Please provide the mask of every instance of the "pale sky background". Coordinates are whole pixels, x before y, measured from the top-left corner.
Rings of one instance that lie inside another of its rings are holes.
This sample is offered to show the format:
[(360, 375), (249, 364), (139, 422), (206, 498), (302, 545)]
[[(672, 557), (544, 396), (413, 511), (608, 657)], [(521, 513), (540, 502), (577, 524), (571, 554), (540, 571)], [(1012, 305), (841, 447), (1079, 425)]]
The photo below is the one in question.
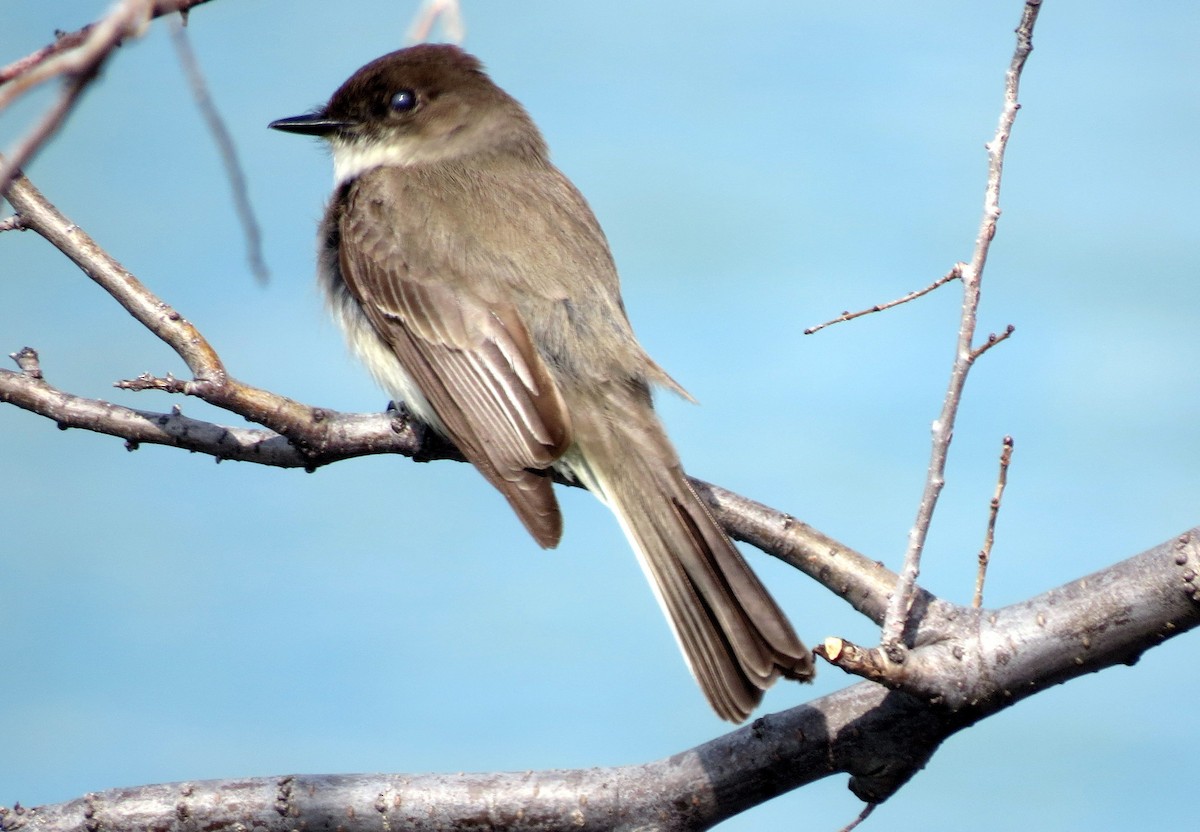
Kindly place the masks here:
[[(0, 804), (58, 802), (110, 787), (181, 780), (292, 773), (516, 770), (634, 763), (667, 756), (725, 731), (696, 689), (614, 520), (583, 492), (562, 493), (567, 533), (558, 551), (540, 552), (499, 498), (468, 466), (382, 457), (348, 462), (307, 475), (123, 443), (0, 406)], [(970, 254), (1020, 2), (473, 2), (466, 0), (467, 46), (535, 116), (560, 166), (586, 194), (611, 239), (632, 320), (648, 350), (702, 402), (698, 408), (664, 396), (661, 409), (690, 472), (777, 507), (895, 568), (916, 508), (957, 328), (958, 289), (806, 338), (804, 326), (920, 288)], [(986, 597), (990, 606), (1018, 601), (1142, 551), (1200, 522), (1200, 238), (1194, 205), (1200, 185), (1200, 6), (1190, 2), (1129, 3), (1047, 0), (1038, 25), (1008, 159), (1001, 222), (986, 276), (981, 330), (1017, 326), (1016, 336), (982, 360), (971, 378), (921, 581), (934, 593), (969, 602), (1001, 438), (1012, 433), (1017, 444)], [(217, 154), (180, 72), (163, 21), (120, 52), (29, 175), (56, 205), (208, 335), (236, 377), (316, 405), (363, 412), (387, 403), (326, 321), (313, 280), (314, 231), (332, 175), (319, 143), (266, 130), (267, 122), (320, 104), (358, 65), (399, 46), (416, 3), (218, 0), (193, 12), (190, 30), (214, 96), (241, 153), (274, 277), (265, 289), (251, 278)], [(1114, 668), (1040, 694), (954, 738), (869, 823), (889, 830), (1186, 828), (1195, 823), (1200, 637), (1192, 633), (1149, 652), (1135, 668)], [(0, 235), (0, 354), (35, 346), (51, 383), (144, 408), (215, 417), (198, 400), (116, 392), (110, 383), (145, 372), (184, 374), (183, 364), (34, 233)], [(873, 642), (875, 629), (811, 580), (751, 550), (750, 559), (810, 645), (832, 634)], [(839, 775), (732, 820), (724, 830), (837, 829), (861, 808)], [(7, 0), (0, 7), (0, 64), (96, 18), (107, 2)], [(779, 711), (852, 682), (825, 665), (815, 686), (777, 685), (764, 708)], [(0, 147), (8, 147), (49, 99), (48, 92), (0, 117)]]

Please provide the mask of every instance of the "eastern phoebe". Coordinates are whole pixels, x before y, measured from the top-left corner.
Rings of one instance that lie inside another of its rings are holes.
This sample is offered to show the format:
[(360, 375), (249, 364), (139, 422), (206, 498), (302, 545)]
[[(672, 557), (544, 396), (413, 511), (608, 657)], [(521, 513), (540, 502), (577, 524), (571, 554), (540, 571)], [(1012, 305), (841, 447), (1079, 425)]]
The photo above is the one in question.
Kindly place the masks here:
[(331, 144), (336, 186), (319, 231), (319, 280), (329, 305), (355, 351), (389, 394), (453, 443), (504, 496), (541, 547), (555, 547), (562, 536), (562, 518), (546, 470), (553, 469), (580, 482), (615, 512), (671, 625), (692, 672), (718, 715), (735, 723), (746, 719), (778, 676), (807, 681), (814, 675), (812, 659), (785, 617), (690, 486), (651, 404), (652, 384), (688, 394), (648, 357), (634, 336), (620, 297), (618, 277), (604, 234), (580, 192), (550, 163), (543, 137), (520, 104), (490, 81), (478, 60), (452, 45), (420, 45), (385, 55), (360, 69), (316, 112), (271, 122), (271, 128), (324, 138)]

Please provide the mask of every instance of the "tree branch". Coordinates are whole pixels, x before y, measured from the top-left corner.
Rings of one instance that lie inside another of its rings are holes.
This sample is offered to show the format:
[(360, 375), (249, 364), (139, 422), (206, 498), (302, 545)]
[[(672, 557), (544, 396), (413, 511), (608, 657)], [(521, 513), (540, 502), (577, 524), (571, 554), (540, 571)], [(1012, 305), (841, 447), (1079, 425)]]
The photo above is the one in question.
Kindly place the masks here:
[(887, 302), (876, 304), (870, 307), (855, 312), (843, 311), (839, 316), (803, 330), (803, 335), (811, 335), (831, 326), (890, 309), (910, 302), (930, 293), (951, 281), (961, 277), (960, 268), (957, 264), (944, 275), (922, 289), (912, 291), (901, 297)]
[[(165, 445), (211, 455), (219, 461), (234, 460), (288, 468), (313, 469), (348, 458), (391, 452), (423, 461), (450, 459), (463, 461), (462, 453), (435, 433), (422, 428), (404, 413), (350, 414), (292, 403), (312, 416), (289, 426), (287, 436), (274, 431), (225, 426), (184, 416), (178, 407), (167, 413), (140, 410), (64, 392), (47, 381), (36, 352), (27, 347), (12, 356), (21, 371), (0, 369), (0, 400), (55, 421), (61, 429), (80, 428), (125, 439), (131, 451), (143, 443)], [(693, 477), (692, 483), (730, 535), (780, 559), (808, 574), (878, 623), (897, 576), (888, 569), (784, 513)], [(189, 383), (174, 379), (175, 392), (183, 392)], [(559, 479), (564, 485), (578, 484)]]
[[(957, 265), (963, 288), (963, 298), (956, 352), (941, 413), (933, 423), (931, 457), (927, 477), (914, 524), (910, 531), (899, 583), (890, 601), (882, 628), (881, 646), (890, 662), (904, 661), (905, 631), (915, 597), (921, 557), (937, 503), (945, 481), (945, 470), (957, 415), (967, 376), (974, 362), (986, 349), (973, 347), (983, 272), (1000, 214), (999, 199), (1006, 145), (1019, 107), (1018, 96), (1021, 72), (1032, 49), (1032, 35), (1042, 0), (1027, 0), (1017, 34), (1017, 44), (1006, 76), (1004, 104), (995, 136), (987, 145), (989, 168), (984, 210), (971, 263)], [(993, 336), (988, 346), (1004, 339)], [(1011, 327), (1003, 338), (1012, 333)]]
[(920, 620), (919, 645), (901, 667), (905, 676), (885, 680), (906, 690), (892, 691), (872, 682), (860, 683), (790, 710), (770, 715), (683, 753), (651, 763), (607, 768), (486, 774), (297, 776), (146, 786), (91, 794), (65, 804), (0, 811), (0, 832), (141, 832), (145, 829), (286, 832), (304, 828), (370, 832), (380, 829), (431, 830), (498, 828), (509, 830), (703, 830), (778, 795), (839, 772), (851, 774), (850, 789), (865, 802), (883, 802), (914, 775), (948, 736), (1049, 686), (1117, 664), (1133, 664), (1143, 651), (1200, 624), (1200, 527), (1119, 564), (1017, 604), (991, 612), (947, 605)]
[(988, 519), (983, 543), (977, 557), (978, 564), (975, 590), (971, 605), (977, 609), (982, 606), (983, 592), (988, 567), (995, 538), (995, 528), (1004, 493), (1007, 483), (1007, 477), (1014, 449), (1014, 440), (1010, 435), (1003, 438), (996, 488), (989, 505)]
[(274, 431), (224, 426), (184, 416), (178, 407), (167, 413), (145, 411), (67, 393), (46, 382), (34, 351), (27, 348), (12, 356), (22, 365), (22, 372), (0, 369), (0, 400), (53, 420), (61, 429), (80, 428), (125, 439), (131, 451), (142, 443), (165, 445), (211, 455), (219, 461), (238, 460), (285, 468), (304, 468), (309, 470), (344, 459), (378, 453), (395, 453), (428, 459), (441, 452), (450, 458), (455, 450), (436, 446), (436, 436), (412, 425), (402, 413), (346, 414), (312, 407), (313, 418), (298, 435), (290, 440)]
[[(168, 414), (143, 411), (73, 395), (52, 386), (39, 370), (36, 375), (0, 369), (0, 399), (55, 420), (61, 428), (78, 427), (125, 438), (133, 449), (141, 442), (169, 445), (228, 459), (310, 469), (346, 458), (377, 453), (399, 453), (419, 460), (464, 459), (457, 449), (433, 432), (422, 430), (404, 415), (345, 414), (307, 405), (236, 380), (227, 371), (216, 350), (196, 327), (149, 289), (44, 197), (24, 175), (11, 184), (7, 197), (17, 211), (21, 225), (39, 234), (62, 252), (124, 307), (135, 319), (175, 350), (195, 376), (191, 380), (145, 377), (116, 384), (127, 389), (154, 389), (190, 395), (270, 429), (266, 432), (222, 426), (183, 417), (177, 409)], [(895, 574), (781, 512), (694, 479), (731, 534), (796, 566), (876, 620), (895, 583)]]
[(149, 21), (165, 14), (184, 12), (208, 0), (121, 0), (106, 16), (73, 34), (60, 36), (55, 43), (0, 69), (0, 112), (33, 87), (59, 75), (67, 79), (63, 92), (35, 127), (13, 149), (8, 160), (0, 159), (0, 194), (4, 192), (11, 181), (44, 143), (59, 129), (84, 89), (95, 78), (105, 61), (126, 38), (139, 35)]
[[(0, 101), (0, 108), (4, 107), (20, 92), (63, 71), (65, 67), (53, 64), (55, 60), (65, 60), (59, 57), (78, 49), (88, 42), (98, 24), (92, 23), (73, 32), (57, 34), (54, 42), (26, 56), (0, 68), (0, 86), (22, 78), (20, 88), (11, 93), (6, 90)], [(175, 13), (186, 14), (189, 10), (210, 0), (154, 0), (148, 13), (151, 19)]]
[[(1133, 664), (1146, 649), (1200, 624), (1200, 528), (1122, 563), (1019, 604), (990, 612), (958, 605), (933, 597), (916, 585), (923, 533), (932, 517), (963, 383), (973, 360), (1012, 331), (973, 346), (979, 283), (997, 218), (1004, 146), (1015, 115), (1017, 86), (1039, 2), (1029, 0), (1012, 66), (1000, 128), (989, 146), (990, 168), (984, 218), (971, 264), (961, 265), (965, 296), (958, 354), (935, 437), (930, 477), (915, 528), (922, 540), (911, 541), (903, 578), (782, 512), (698, 480), (692, 481), (731, 535), (779, 557), (824, 584), (885, 630), (905, 639), (899, 662), (886, 653), (830, 638), (818, 652), (845, 671), (872, 679), (799, 707), (764, 717), (701, 746), (656, 762), (615, 768), (506, 774), (299, 776), (139, 787), (93, 794), (69, 803), (33, 809), (0, 810), (0, 830), (119, 832), (148, 829), (270, 832), (320, 827), (344, 830), (481, 828), (532, 829), (705, 829), (765, 800), (834, 773), (849, 772), (854, 793), (873, 804), (885, 800), (922, 767), (946, 737), (1050, 685), (1121, 663)], [(203, 335), (53, 207), (23, 176), (7, 190), (18, 215), (0, 228), (32, 228), (69, 257), (188, 364), (191, 380), (147, 376), (120, 386), (192, 395), (265, 427), (229, 428), (184, 416), (179, 409), (159, 414), (72, 395), (49, 384), (33, 349), (14, 354), (19, 371), (0, 370), (0, 399), (52, 419), (62, 428), (79, 427), (123, 437), (132, 451), (142, 442), (170, 445), (227, 459), (310, 469), (353, 456), (392, 451), (423, 459), (455, 457), (455, 451), (399, 414), (348, 414), (312, 407), (236, 381)], [(174, 11), (204, 0), (153, 3)], [(49, 54), (17, 71), (26, 71), (54, 60)]]
[(232, 137), (214, 102), (184, 24), (178, 21), (171, 26), (171, 36), (182, 68), (187, 79), (198, 108), (216, 144), (231, 190), (232, 201), (245, 238), (247, 262), (250, 269), (260, 283), (265, 284), (269, 281), (269, 271), (263, 256), (261, 231), (250, 200), (248, 184)]
[[(61, 251), (115, 299), (139, 322), (173, 349), (184, 361), (194, 376), (190, 381), (178, 381), (177, 392), (192, 395), (290, 438), (305, 453), (321, 457), (330, 441), (330, 434), (324, 423), (328, 411), (307, 406), (288, 398), (239, 382), (228, 374), (216, 351), (202, 334), (176, 310), (156, 296), (77, 225), (64, 216), (23, 176), (18, 176), (5, 195), (19, 215), (23, 226), (35, 231)], [(15, 398), (16, 390), (26, 384), (10, 375), (4, 381)], [(99, 416), (99, 409), (93, 406), (88, 417), (94, 425), (106, 424)], [(138, 441), (152, 441), (147, 435), (141, 438), (127, 437)], [(73, 404), (80, 408), (86, 400), (75, 399)], [(434, 442), (430, 453), (439, 453)], [(101, 431), (116, 434), (116, 430)]]

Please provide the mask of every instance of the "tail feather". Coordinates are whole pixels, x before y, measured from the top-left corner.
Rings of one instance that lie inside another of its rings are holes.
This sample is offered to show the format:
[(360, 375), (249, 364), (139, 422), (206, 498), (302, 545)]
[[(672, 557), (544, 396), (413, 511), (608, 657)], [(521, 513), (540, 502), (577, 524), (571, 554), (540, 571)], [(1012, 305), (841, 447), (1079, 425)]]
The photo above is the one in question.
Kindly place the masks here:
[[(655, 517), (640, 500), (623, 500), (609, 489), (612, 507), (667, 618), (688, 666), (715, 710), (721, 717), (735, 722), (743, 720), (761, 699), (761, 689), (768, 685), (770, 672), (764, 668), (765, 656), (741, 622), (730, 626), (729, 618), (736, 616), (736, 611), (722, 599), (711, 601), (715, 574), (701, 575), (698, 580), (695, 573), (711, 572), (711, 564), (695, 557), (692, 550), (680, 547), (678, 535), (674, 541), (666, 535), (680, 530), (662, 526), (663, 517)], [(682, 557), (677, 551), (688, 551)]]
[(764, 691), (781, 676), (807, 682), (814, 674), (811, 655), (797, 637), (787, 619), (691, 487), (656, 419), (652, 426), (643, 424), (641, 432), (613, 429), (599, 430), (577, 429), (577, 446), (563, 461), (615, 513), (672, 628), (689, 667), (715, 711), (730, 722), (742, 722), (761, 701)]

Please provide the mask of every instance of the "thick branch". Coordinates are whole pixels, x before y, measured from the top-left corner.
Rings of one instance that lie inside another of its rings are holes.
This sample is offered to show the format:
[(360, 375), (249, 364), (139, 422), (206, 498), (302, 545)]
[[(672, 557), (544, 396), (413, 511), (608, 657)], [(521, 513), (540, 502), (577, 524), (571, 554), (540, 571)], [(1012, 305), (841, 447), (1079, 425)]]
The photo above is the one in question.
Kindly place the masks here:
[(507, 830), (702, 830), (778, 795), (837, 772), (850, 773), (853, 792), (870, 803), (885, 800), (917, 772), (946, 737), (1046, 687), (1120, 663), (1131, 664), (1148, 648), (1200, 624), (1200, 529), (1194, 529), (1143, 554), (1019, 604), (990, 612), (947, 606), (922, 621), (921, 642), (903, 665), (908, 690), (928, 684), (921, 697), (865, 682), (778, 714), (770, 715), (691, 750), (653, 763), (601, 769), (485, 774), (316, 776), (203, 782), (112, 790), (54, 806), (0, 812), (1, 832), (140, 832), (149, 828), (165, 832), (236, 832), (250, 827), (262, 832), (290, 832), (301, 828), (372, 832), (382, 828), (421, 830), (500, 828)]
[[(827, 536), (789, 515), (717, 486), (693, 480), (698, 492), (713, 509), (714, 515), (732, 537), (748, 543), (788, 563), (813, 578), (850, 603), (853, 608), (878, 624), (882, 622), (887, 601), (896, 584), (897, 575), (882, 564)], [(936, 599), (919, 589), (918, 601), (922, 609)]]
[(933, 715), (912, 698), (863, 682), (808, 705), (766, 718), (684, 753), (648, 764), (578, 770), (483, 774), (299, 776), (179, 784), (112, 790), (56, 806), (14, 810), (0, 815), (0, 829), (33, 832), (85, 832), (99, 827), (107, 832), (200, 829), (216, 832), (253, 828), (262, 832), (291, 832), (297, 828), (354, 830), (403, 829), (408, 831), (464, 829), (549, 830), (703, 830), (776, 795), (842, 770), (864, 775), (855, 785), (866, 796), (885, 783), (892, 752), (902, 750), (907, 764), (899, 769), (911, 773), (922, 765), (927, 755), (913, 740), (945, 733), (955, 721)]

